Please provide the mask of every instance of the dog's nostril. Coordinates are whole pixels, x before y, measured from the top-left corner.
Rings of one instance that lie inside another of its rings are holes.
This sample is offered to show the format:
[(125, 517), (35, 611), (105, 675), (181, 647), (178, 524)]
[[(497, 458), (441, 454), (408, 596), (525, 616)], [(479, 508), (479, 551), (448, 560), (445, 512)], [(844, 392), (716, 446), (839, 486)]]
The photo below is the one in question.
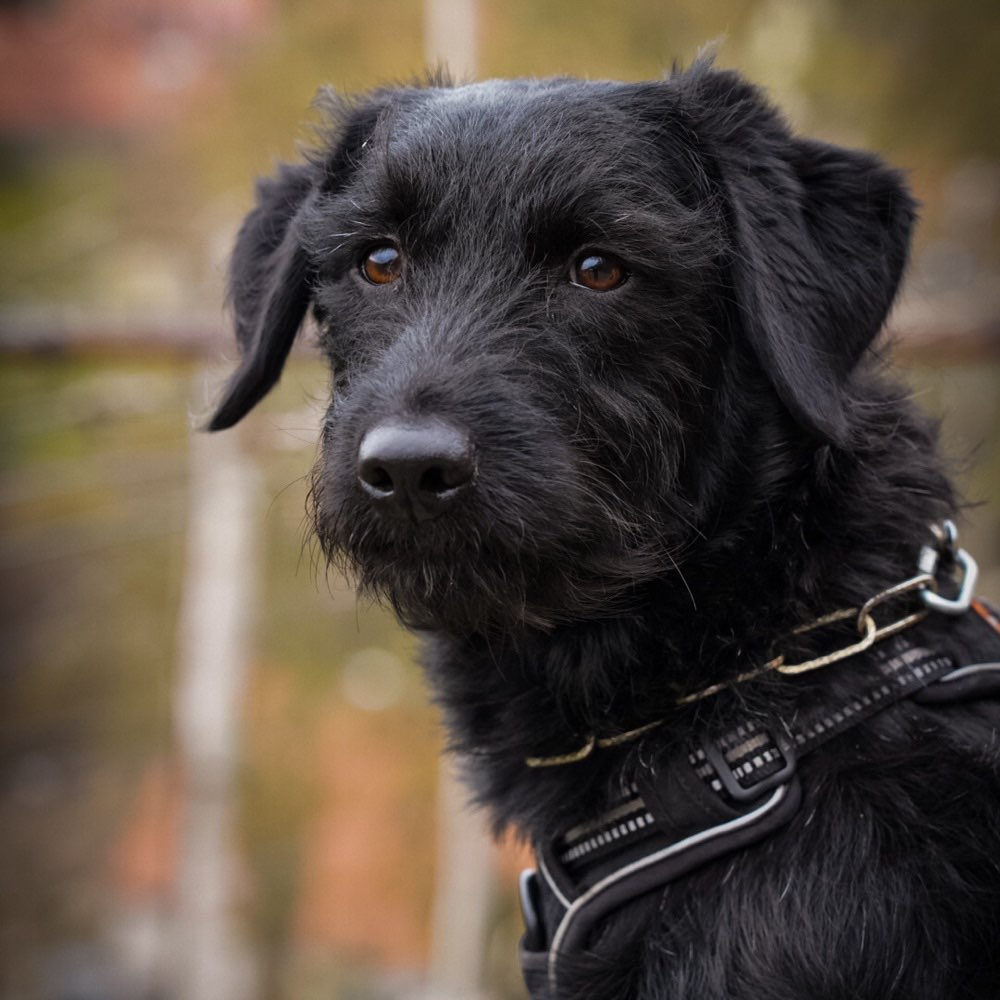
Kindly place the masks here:
[(432, 466), (423, 471), (419, 478), (417, 487), (420, 492), (437, 496), (443, 496), (466, 485), (472, 479), (473, 467), (471, 462), (455, 461), (445, 464)]
[(471, 484), (475, 475), (475, 463), (469, 436), (458, 427), (437, 418), (403, 423), (393, 421), (376, 425), (364, 436), (359, 449), (358, 477), (362, 487), (374, 500), (389, 502), (392, 509), (405, 510), (422, 519), (439, 515), (455, 496)]
[(369, 488), (371, 492), (386, 496), (391, 495), (394, 489), (394, 484), (390, 473), (382, 466), (373, 462), (361, 462), (359, 469), (359, 477), (365, 487)]

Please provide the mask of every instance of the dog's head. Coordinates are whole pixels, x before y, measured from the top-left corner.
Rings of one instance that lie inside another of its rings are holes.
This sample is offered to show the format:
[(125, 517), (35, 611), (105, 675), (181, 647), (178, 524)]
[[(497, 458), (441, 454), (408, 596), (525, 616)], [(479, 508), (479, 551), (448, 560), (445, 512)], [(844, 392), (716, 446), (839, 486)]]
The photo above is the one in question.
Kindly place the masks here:
[(904, 267), (914, 209), (899, 177), (870, 155), (795, 138), (758, 92), (736, 75), (701, 66), (662, 82), (638, 84), (552, 80), (384, 90), (334, 108), (328, 142), (307, 160), (260, 184), (256, 206), (239, 232), (231, 270), (231, 296), (243, 358), (210, 425), (217, 430), (234, 424), (272, 388), (305, 315), (312, 307), (334, 370), (334, 388), (312, 495), (318, 535), (328, 555), (344, 558), (371, 592), (386, 598), (412, 624), (461, 629), (568, 621), (620, 607), (642, 582), (668, 573), (698, 539), (724, 527), (719, 498), (741, 488), (759, 495), (788, 471), (774, 468), (775, 441), (849, 445), (851, 373), (883, 323)]

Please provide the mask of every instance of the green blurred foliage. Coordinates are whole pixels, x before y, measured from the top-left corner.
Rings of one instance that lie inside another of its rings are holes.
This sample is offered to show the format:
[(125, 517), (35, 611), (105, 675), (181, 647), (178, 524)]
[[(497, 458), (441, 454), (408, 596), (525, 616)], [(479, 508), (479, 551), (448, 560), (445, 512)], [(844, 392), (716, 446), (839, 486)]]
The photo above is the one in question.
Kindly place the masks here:
[[(276, 159), (296, 157), (297, 143), (311, 142), (309, 105), (317, 88), (326, 83), (345, 93), (422, 73), (422, 5), (416, 0), (366, 7), (344, 0), (287, 0), (277, 5), (269, 31), (234, 43), (214, 56), (210, 81), (182, 97), (178, 116), (125, 135), (38, 135), (26, 144), (9, 135), (0, 153), (0, 251), (7, 263), (0, 275), (0, 304), (47, 301), (83, 304), (92, 310), (141, 309), (147, 303), (178, 312), (196, 308), (210, 313), (220, 299), (225, 240), (251, 199), (251, 177), (270, 171)], [(1000, 133), (996, 128), (1000, 7), (994, 0), (879, 0), (737, 0), (709, 5), (692, 0), (639, 0), (621, 5), (585, 0), (482, 0), (480, 7), (480, 76), (575, 74), (594, 77), (656, 78), (677, 61), (688, 64), (705, 44), (716, 42), (720, 64), (738, 66), (769, 89), (802, 129), (883, 150), (891, 160), (913, 171), (931, 228), (936, 224), (942, 185), (953, 168), (968, 159), (994, 160), (1000, 153)]]
[(65, 364), (6, 358), (0, 367), (0, 629), (5, 639), (0, 676), (0, 996), (37, 996), (38, 980), (21, 978), (42, 959), (92, 937), (104, 918), (109, 846), (118, 834), (139, 776), (153, 755), (169, 743), (176, 609), (182, 567), (187, 428), (177, 417), (187, 406), (187, 367), (125, 363), (111, 368), (100, 362)]
[[(824, 113), (836, 115), (835, 97), (843, 86), (852, 104), (872, 106), (872, 138), (893, 147), (924, 152), (931, 161), (976, 156), (1000, 157), (1000, 131), (996, 128), (1000, 96), (998, 89), (997, 55), (1000, 51), (1000, 6), (993, 0), (961, 0), (955, 4), (932, 0), (839, 0), (831, 8), (833, 20), (829, 52), (820, 50), (815, 79), (817, 92), (824, 92)], [(823, 86), (830, 80), (837, 81), (833, 87)]]

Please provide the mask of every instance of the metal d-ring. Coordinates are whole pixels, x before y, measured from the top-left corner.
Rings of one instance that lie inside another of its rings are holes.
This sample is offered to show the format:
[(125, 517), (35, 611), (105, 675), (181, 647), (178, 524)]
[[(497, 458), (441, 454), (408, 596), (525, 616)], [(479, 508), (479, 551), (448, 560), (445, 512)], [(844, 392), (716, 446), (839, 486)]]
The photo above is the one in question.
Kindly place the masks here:
[(951, 615), (959, 615), (968, 610), (974, 593), (978, 575), (978, 567), (976, 561), (963, 549), (958, 549), (953, 554), (953, 559), (962, 574), (958, 594), (954, 599), (945, 598), (927, 587), (920, 590), (920, 599), (928, 609)]

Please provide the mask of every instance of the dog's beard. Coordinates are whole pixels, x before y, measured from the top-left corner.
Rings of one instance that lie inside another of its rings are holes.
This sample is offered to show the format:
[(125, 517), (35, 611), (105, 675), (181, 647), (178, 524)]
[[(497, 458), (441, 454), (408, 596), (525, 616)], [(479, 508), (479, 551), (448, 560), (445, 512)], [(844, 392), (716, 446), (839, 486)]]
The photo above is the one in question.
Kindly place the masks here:
[[(461, 421), (478, 445), (477, 482), (435, 517), (417, 521), (398, 508), (384, 508), (363, 491), (357, 477), (357, 441), (376, 407), (371, 382), (352, 394), (343, 390), (324, 430), (322, 454), (313, 472), (310, 508), (316, 534), (327, 561), (355, 580), (360, 594), (390, 606), (406, 626), (462, 634), (554, 628), (559, 625), (621, 614), (640, 603), (645, 583), (676, 572), (691, 534), (689, 518), (667, 512), (683, 506), (676, 496), (679, 421), (647, 422), (649, 447), (637, 450), (647, 463), (629, 484), (622, 480), (616, 455), (591, 454), (572, 440), (631, 440), (614, 426), (605, 434), (582, 426), (578, 416), (567, 430), (527, 395), (496, 398), (486, 395), (466, 405)], [(488, 371), (476, 385), (491, 385)]]
[[(382, 516), (343, 486), (315, 472), (310, 504), (316, 534), (327, 561), (356, 581), (359, 594), (389, 606), (406, 626), (461, 634), (551, 628), (564, 623), (614, 615), (633, 606), (644, 583), (674, 566), (666, 541), (632, 512), (627, 516), (598, 503), (560, 503), (558, 519), (550, 515), (554, 507), (535, 501), (522, 510), (482, 511), (474, 502), (465, 510), (423, 522)], [(545, 511), (544, 530), (538, 528), (539, 511)]]

